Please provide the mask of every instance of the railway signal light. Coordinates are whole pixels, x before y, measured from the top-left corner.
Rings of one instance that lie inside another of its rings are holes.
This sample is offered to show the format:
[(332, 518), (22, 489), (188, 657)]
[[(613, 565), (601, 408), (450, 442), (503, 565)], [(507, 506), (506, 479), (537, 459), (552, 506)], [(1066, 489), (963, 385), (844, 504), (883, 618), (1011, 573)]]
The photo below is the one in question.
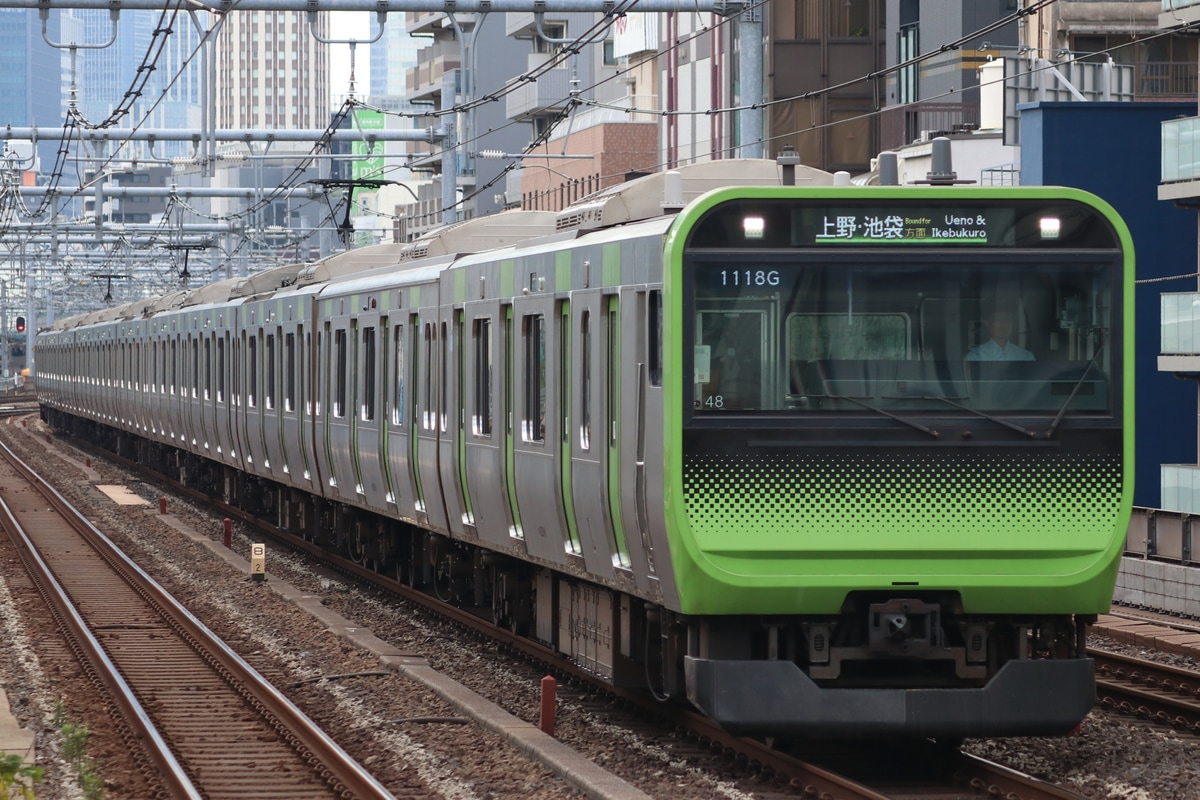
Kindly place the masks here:
[(25, 332), (26, 326), (26, 321), (24, 316), (16, 316), (16, 330), (19, 334)]

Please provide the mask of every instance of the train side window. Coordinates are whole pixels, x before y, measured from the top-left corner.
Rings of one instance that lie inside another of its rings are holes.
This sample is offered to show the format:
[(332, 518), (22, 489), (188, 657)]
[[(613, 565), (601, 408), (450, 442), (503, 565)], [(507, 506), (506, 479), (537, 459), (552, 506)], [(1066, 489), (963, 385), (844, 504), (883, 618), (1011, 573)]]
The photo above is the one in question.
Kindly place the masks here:
[(336, 329), (334, 333), (334, 389), (333, 416), (340, 418), (345, 417), (347, 394), (347, 338), (345, 329)]
[(473, 432), (480, 436), (492, 436), (492, 392), (493, 370), (491, 338), (491, 318), (477, 318), (473, 322), (475, 388), (473, 410)]
[(195, 398), (199, 397), (200, 377), (200, 369), (199, 342), (194, 337), (191, 342), (192, 376), (191, 397)]
[(258, 336), (253, 334), (247, 338), (247, 388), (246, 392), (247, 398), (247, 406), (254, 409), (257, 405), (257, 396), (256, 391), (258, 376)]
[(284, 370), (284, 407), (286, 411), (292, 412), (296, 410), (295, 396), (296, 340), (296, 334), (289, 332), (285, 337)]
[[(171, 356), (170, 360), (171, 370), (171, 392), (175, 393), (175, 379), (177, 367), (177, 342), (172, 339), (171, 346)], [(164, 376), (166, 369), (164, 364), (164, 366)], [(166, 353), (164, 348), (164, 358)]]
[(524, 414), (522, 422), (524, 440), (528, 442), (545, 442), (545, 409), (546, 375), (545, 352), (545, 322), (543, 314), (533, 314), (524, 316), (522, 323), (522, 333), (524, 341)]
[(503, 389), (504, 393), (506, 413), (504, 422), (506, 435), (511, 438), (513, 434), (515, 399), (513, 382), (514, 378), (513, 368), (515, 355), (514, 350), (514, 336), (511, 306), (504, 306), (503, 333), (504, 338), (502, 352), (504, 356), (503, 371), (504, 385)]
[(448, 353), (449, 344), (447, 324), (443, 322), (441, 326), (441, 339), (439, 355), (439, 382), (440, 386), (439, 409), (439, 426), (442, 433), (447, 431), (448, 400), (449, 396), (448, 387), (450, 368)]
[(264, 399), (267, 409), (275, 409), (275, 384), (276, 362), (276, 334), (267, 334), (266, 339), (266, 347), (265, 351), (266, 363), (264, 374)]
[(609, 447), (617, 447), (617, 421), (619, 417), (619, 389), (620, 333), (617, 297), (610, 297), (608, 308), (608, 321), (606, 343), (606, 373)]
[(216, 366), (217, 384), (217, 402), (224, 402), (226, 398), (226, 342), (224, 338), (217, 338), (217, 362)]
[[(320, 410), (319, 405), (319, 390), (307, 392), (305, 398), (305, 414), (319, 417)], [(315, 371), (320, 369), (317, 363), (310, 364), (314, 369), (314, 374), (305, 378), (305, 363), (302, 359), (299, 363), (299, 372), (300, 378), (298, 386), (303, 391), (306, 379), (310, 386), (316, 387), (318, 379)], [(297, 334), (300, 338), (302, 343), (302, 353), (308, 353), (312, 351), (312, 333), (305, 333), (299, 329)], [(321, 333), (317, 331), (318, 353)]]
[(392, 423), (396, 426), (402, 426), (404, 421), (404, 386), (407, 379), (405, 367), (404, 325), (397, 323), (394, 329), (394, 372), (395, 378), (393, 386)]
[[(569, 301), (562, 301), (560, 307), (559, 326), (559, 349), (558, 358), (560, 426), (559, 439), (569, 445), (570, 439), (570, 428), (571, 390), (573, 383), (571, 372), (571, 321)], [(578, 548), (573, 552), (579, 552)]]
[(362, 330), (363, 366), (363, 396), (361, 406), (362, 421), (374, 421), (376, 412), (376, 375), (377, 371), (376, 350), (376, 327), (367, 327)]
[(230, 391), (230, 403), (235, 406), (241, 405), (241, 371), (243, 344), (245, 335), (240, 339), (236, 336), (230, 337), (228, 346), (231, 358), (229, 362), (231, 366), (229, 371)]
[(426, 430), (432, 430), (435, 424), (433, 418), (435, 413), (433, 403), (433, 362), (434, 332), (432, 324), (425, 323), (423, 336), (425, 356), (424, 361), (424, 372), (423, 376), (424, 398), (422, 413), (422, 427)]
[(591, 401), (592, 381), (592, 336), (590, 311), (585, 309), (581, 314), (581, 354), (580, 377), (581, 382), (580, 423), (580, 448), (585, 451), (590, 450), (591, 422), (592, 405)]
[(212, 399), (212, 342), (211, 338), (206, 338), (204, 342), (204, 399), (208, 400)]
[(648, 348), (649, 376), (650, 384), (657, 387), (662, 385), (663, 341), (663, 303), (661, 290), (651, 290), (648, 296), (648, 327), (649, 339)]

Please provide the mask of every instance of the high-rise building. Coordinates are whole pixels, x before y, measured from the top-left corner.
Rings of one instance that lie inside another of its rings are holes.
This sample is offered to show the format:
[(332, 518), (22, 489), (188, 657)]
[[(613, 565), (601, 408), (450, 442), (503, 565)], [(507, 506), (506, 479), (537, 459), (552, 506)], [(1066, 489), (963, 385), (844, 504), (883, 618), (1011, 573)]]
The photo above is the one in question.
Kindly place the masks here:
[[(114, 123), (121, 128), (143, 127), (194, 130), (201, 126), (203, 73), (197, 51), (199, 36), (192, 17), (186, 14), (146, 10), (124, 10), (114, 23), (108, 11), (76, 9), (65, 13), (62, 45), (78, 44), (74, 58), (65, 55), (67, 65), (64, 79), (67, 103), (73, 103), (86, 122), (96, 125), (105, 124), (116, 111), (126, 109)], [(161, 142), (151, 154), (145, 144), (124, 146), (122, 157), (169, 157), (187, 154), (190, 144), (178, 142)]]
[(324, 129), (329, 122), (329, 86), (328, 45), (319, 40), (328, 38), (328, 21), (325, 12), (310, 16), (303, 12), (243, 11), (226, 14), (218, 39), (217, 69), (216, 127), (220, 129)]
[[(3, 124), (17, 126), (36, 126), (49, 129), (60, 129), (63, 121), (61, 101), (62, 92), (60, 52), (49, 46), (43, 38), (42, 24), (37, 11), (28, 9), (0, 9), (0, 74), (5, 78), (0, 83), (0, 109), (4, 110)], [(58, 147), (57, 141), (42, 141), (37, 147), (42, 171), (52, 168)], [(46, 21), (46, 38), (56, 42), (60, 34), (60, 11), (51, 11)]]
[(406, 28), (404, 16), (400, 14), (392, 14), (388, 18), (379, 40), (370, 44), (369, 69), (369, 95), (371, 104), (389, 110), (399, 110), (412, 108), (405, 100), (407, 72), (417, 66), (419, 49), (428, 43), (411, 35)]
[[(446, 195), (454, 194), (453, 217), (459, 220), (490, 214), (507, 206), (504, 178), (509, 166), (501, 161), (479, 158), (480, 151), (518, 152), (530, 142), (529, 127), (511, 125), (504, 100), (476, 103), (483, 98), (497, 98), (504, 94), (508, 82), (528, 69), (528, 46), (502, 35), (508, 15), (458, 14), (451, 17), (442, 12), (406, 12), (407, 32), (424, 37), (417, 65), (406, 73), (406, 100), (431, 112), (428, 117), (418, 119), (418, 126), (454, 126), (454, 184), (443, 183), (443, 143), (431, 145), (427, 156), (412, 159), (413, 172), (431, 180), (417, 189), (417, 202), (397, 209), (399, 237), (405, 240), (448, 221)], [(453, 96), (452, 107), (444, 104), (448, 94)]]

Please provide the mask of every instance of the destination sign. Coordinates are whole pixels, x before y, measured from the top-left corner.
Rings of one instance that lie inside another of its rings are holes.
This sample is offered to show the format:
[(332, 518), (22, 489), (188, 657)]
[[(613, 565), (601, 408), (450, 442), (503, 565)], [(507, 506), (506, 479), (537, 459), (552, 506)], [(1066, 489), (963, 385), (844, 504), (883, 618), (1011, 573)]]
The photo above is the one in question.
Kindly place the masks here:
[(965, 208), (907, 209), (859, 208), (797, 208), (793, 226), (793, 244), (807, 244), (825, 246), (864, 244), (973, 245), (999, 245), (1012, 244), (1014, 215), (1011, 209), (977, 209)]

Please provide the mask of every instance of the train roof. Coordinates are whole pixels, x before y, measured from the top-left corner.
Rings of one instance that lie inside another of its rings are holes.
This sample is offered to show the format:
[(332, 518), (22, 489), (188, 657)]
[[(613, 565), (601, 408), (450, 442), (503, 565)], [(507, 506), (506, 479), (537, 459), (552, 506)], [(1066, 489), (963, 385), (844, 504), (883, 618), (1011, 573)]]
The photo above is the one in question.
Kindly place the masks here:
[(407, 243), (385, 243), (341, 252), (303, 266), (298, 273), (296, 283), (300, 285), (326, 282), (346, 275), (392, 265), (399, 263), (402, 252)]
[[(337, 253), (315, 262), (282, 265), (259, 272), (116, 307), (103, 309), (58, 321), (52, 328), (60, 330), (120, 319), (147, 318), (161, 312), (270, 294), (289, 287), (297, 288), (368, 277), (368, 273), (389, 269), (405, 270), (448, 265), (465, 256), (513, 247), (536, 239), (548, 244), (604, 229), (670, 216), (707, 191), (728, 186), (782, 186), (783, 168), (771, 159), (724, 159), (681, 166), (673, 170), (646, 175), (591, 194), (559, 212), (516, 210), (475, 218), (437, 228), (411, 242), (381, 244)], [(823, 186), (833, 184), (833, 174), (800, 164), (794, 168), (795, 185)]]
[[(556, 225), (558, 230), (593, 230), (651, 218), (676, 211), (706, 192), (728, 186), (782, 186), (782, 167), (771, 159), (722, 159), (683, 166), (674, 170), (647, 175), (592, 194), (558, 213)], [(798, 164), (794, 169), (795, 185), (823, 186), (833, 184), (834, 174)]]
[(504, 247), (529, 239), (554, 234), (556, 230), (557, 213), (549, 211), (521, 210), (511, 210), (492, 215), (474, 218), (435, 229), (416, 239), (404, 247), (401, 260), (409, 261), (427, 257), (452, 254), (470, 254)]

